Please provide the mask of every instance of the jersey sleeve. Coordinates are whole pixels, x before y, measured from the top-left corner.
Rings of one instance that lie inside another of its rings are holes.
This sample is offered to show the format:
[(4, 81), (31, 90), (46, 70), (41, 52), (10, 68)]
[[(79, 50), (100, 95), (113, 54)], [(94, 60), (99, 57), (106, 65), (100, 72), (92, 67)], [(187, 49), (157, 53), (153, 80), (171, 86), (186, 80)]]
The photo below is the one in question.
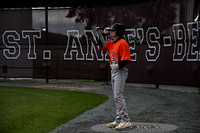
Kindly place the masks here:
[(132, 61), (131, 60), (130, 53), (129, 44), (127, 42), (123, 42), (125, 43), (122, 43), (120, 47), (120, 51), (121, 61), (126, 60)]
[(102, 44), (101, 50), (106, 51), (106, 50)]
[[(111, 45), (112, 47), (113, 41), (105, 41), (107, 49), (107, 52), (108, 50), (109, 52)], [(101, 50), (106, 51), (106, 50), (103, 45), (101, 48)]]

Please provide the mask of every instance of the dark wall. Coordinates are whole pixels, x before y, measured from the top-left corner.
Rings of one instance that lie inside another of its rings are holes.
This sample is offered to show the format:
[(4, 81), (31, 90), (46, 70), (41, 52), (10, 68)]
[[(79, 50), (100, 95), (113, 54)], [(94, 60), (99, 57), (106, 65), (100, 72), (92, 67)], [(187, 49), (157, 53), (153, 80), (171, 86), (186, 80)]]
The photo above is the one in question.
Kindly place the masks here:
[[(5, 19), (0, 20), (0, 32), (1, 36), (0, 41), (0, 77), (14, 77), (53, 78), (61, 79), (66, 78), (104, 80), (110, 77), (109, 71), (110, 71), (107, 54), (101, 51), (96, 44), (96, 26), (109, 26), (117, 22), (124, 23), (126, 27), (126, 35), (124, 36), (130, 46), (132, 62), (128, 64), (129, 72), (128, 81), (132, 82), (160, 84), (172, 84), (200, 86), (200, 73), (199, 69), (200, 61), (200, 51), (199, 36), (200, 22), (198, 17), (199, 11), (199, 2), (192, 0), (163, 0), (140, 4), (103, 7), (83, 8), (50, 8), (45, 13), (45, 9), (3, 10), (0, 11), (0, 17)], [(108, 35), (107, 40), (111, 39)]]

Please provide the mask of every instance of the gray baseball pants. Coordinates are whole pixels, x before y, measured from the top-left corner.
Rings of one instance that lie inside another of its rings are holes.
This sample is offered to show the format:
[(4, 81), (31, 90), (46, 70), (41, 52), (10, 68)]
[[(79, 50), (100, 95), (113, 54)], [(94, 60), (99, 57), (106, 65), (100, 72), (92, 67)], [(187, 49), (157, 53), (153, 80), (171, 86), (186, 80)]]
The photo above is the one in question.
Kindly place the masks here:
[(127, 109), (125, 101), (123, 94), (125, 86), (125, 82), (127, 78), (128, 74), (128, 69), (126, 67), (122, 67), (124, 68), (111, 70), (111, 79), (112, 87), (114, 95), (114, 100), (116, 104), (116, 116), (115, 121), (119, 123), (122, 122), (126, 121), (130, 121), (130, 119), (128, 115)]

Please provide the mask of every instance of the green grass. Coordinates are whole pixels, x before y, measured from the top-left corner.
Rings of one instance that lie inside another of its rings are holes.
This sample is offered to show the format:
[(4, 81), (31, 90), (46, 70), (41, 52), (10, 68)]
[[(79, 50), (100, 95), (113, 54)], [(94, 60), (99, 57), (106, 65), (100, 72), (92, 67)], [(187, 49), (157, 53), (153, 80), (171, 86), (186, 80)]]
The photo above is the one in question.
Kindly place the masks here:
[(70, 120), (74, 118), (82, 113), (95, 107), (104, 102), (108, 99), (105, 95), (97, 94), (82, 92), (71, 91), (61, 90), (49, 90), (33, 88), (21, 87), (0, 87), (0, 133), (45, 133)]

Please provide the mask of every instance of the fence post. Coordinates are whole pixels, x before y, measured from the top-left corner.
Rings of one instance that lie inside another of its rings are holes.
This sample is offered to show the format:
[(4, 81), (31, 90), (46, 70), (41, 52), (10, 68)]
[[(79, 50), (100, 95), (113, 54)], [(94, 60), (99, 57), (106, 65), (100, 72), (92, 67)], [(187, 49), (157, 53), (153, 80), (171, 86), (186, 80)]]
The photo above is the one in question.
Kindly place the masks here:
[[(45, 36), (45, 46), (47, 49), (48, 45), (48, 7), (45, 7), (45, 29), (46, 27)], [(49, 64), (47, 59), (46, 63), (47, 61), (47, 66), (45, 67), (46, 69), (46, 83), (49, 83), (49, 75), (48, 77), (49, 73), (48, 75), (49, 71), (49, 67), (48, 64)]]

